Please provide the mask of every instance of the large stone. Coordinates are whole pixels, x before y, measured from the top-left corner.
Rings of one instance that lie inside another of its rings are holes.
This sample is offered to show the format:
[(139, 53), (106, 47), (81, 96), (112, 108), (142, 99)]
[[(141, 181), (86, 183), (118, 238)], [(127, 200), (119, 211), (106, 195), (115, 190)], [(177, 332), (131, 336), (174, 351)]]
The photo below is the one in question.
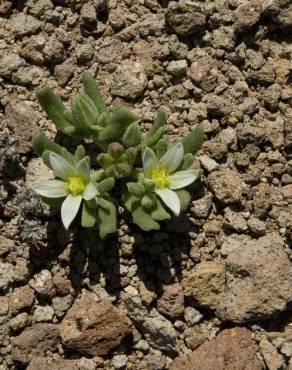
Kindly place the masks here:
[(131, 331), (131, 322), (123, 313), (108, 301), (98, 303), (95, 295), (88, 293), (68, 311), (60, 325), (60, 333), (63, 343), (69, 348), (80, 353), (91, 356), (98, 356), (107, 354), (121, 343), (122, 339), (126, 337)]
[(212, 191), (215, 195), (222, 203), (227, 204), (237, 202), (240, 200), (242, 192), (241, 179), (238, 173), (232, 170), (227, 169), (225, 170), (221, 170), (212, 172), (208, 177), (209, 184)]
[(244, 328), (224, 329), (217, 337), (209, 342), (203, 344), (189, 355), (177, 358), (171, 365), (170, 370), (249, 370), (261, 370), (262, 368), (259, 360), (256, 355), (256, 350), (252, 340), (252, 335), (250, 331)]
[(226, 261), (226, 284), (224, 292), (220, 298), (220, 302), (216, 314), (223, 320), (232, 321), (238, 323), (242, 323), (256, 320), (269, 318), (277, 312), (285, 310), (288, 302), (292, 301), (292, 265), (287, 256), (283, 248), (284, 244), (281, 237), (271, 234), (262, 237), (257, 240), (253, 240), (237, 247), (228, 254)]
[(0, 76), (6, 77), (10, 77), (12, 72), (17, 70), (18, 68), (24, 64), (24, 60), (21, 58), (20, 58), (18, 54), (14, 53), (10, 53), (1, 57), (0, 62)]
[(16, 15), (11, 21), (11, 28), (14, 36), (16, 36), (20, 37), (28, 35), (33, 34), (40, 30), (42, 24), (39, 20), (34, 17), (21, 12)]
[(35, 111), (28, 102), (24, 102), (17, 100), (12, 100), (5, 106), (5, 115), (8, 125), (14, 132), (20, 143), (20, 152), (25, 153), (31, 150), (31, 146), (32, 138), (36, 132), (38, 128), (37, 123), (38, 117)]
[(31, 359), (36, 356), (42, 356), (48, 351), (54, 352), (57, 346), (60, 342), (59, 331), (58, 325), (54, 324), (45, 324), (39, 323), (26, 328), (19, 336), (11, 338), (11, 355), (14, 360), (25, 364), (30, 362)]
[(129, 315), (131, 319), (138, 328), (144, 335), (149, 344), (153, 347), (158, 349), (163, 352), (174, 354), (177, 352), (176, 332), (172, 325), (170, 321), (163, 317), (155, 308), (147, 309), (141, 302), (140, 298), (137, 296), (132, 296), (128, 295), (124, 297), (124, 301)]
[(209, 92), (213, 91), (217, 85), (218, 73), (215, 62), (212, 58), (208, 57), (202, 57), (192, 63), (189, 71), (189, 75), (191, 79), (196, 85), (204, 90), (204, 91)]
[(187, 297), (190, 297), (195, 300), (196, 303), (201, 306), (206, 306), (212, 309), (214, 309), (218, 306), (219, 302), (219, 298), (224, 288), (225, 278), (225, 267), (223, 263), (212, 261), (204, 261), (195, 266), (195, 268), (187, 272), (182, 281), (184, 293)]
[(261, 1), (255, 0), (251, 0), (243, 3), (236, 9), (235, 14), (235, 20), (234, 27), (236, 31), (240, 33), (244, 32), (248, 30), (258, 22), (260, 18), (262, 10), (262, 6)]
[(259, 346), (262, 354), (266, 364), (269, 370), (278, 370), (282, 369), (284, 364), (284, 359), (278, 352), (277, 350), (265, 337), (260, 341)]
[(76, 360), (71, 360), (55, 359), (43, 357), (34, 357), (30, 363), (26, 370), (80, 370), (80, 368), (78, 365)]
[(117, 69), (113, 76), (111, 87), (111, 93), (116, 96), (123, 97), (121, 98), (135, 99), (143, 94), (144, 91), (147, 86), (147, 78), (144, 72), (142, 65), (136, 62), (133, 62), (129, 60), (125, 60)]
[(164, 289), (162, 296), (157, 300), (157, 307), (158, 311), (164, 315), (168, 316), (172, 318), (178, 317), (182, 315), (184, 311), (184, 298), (183, 291), (180, 285), (181, 284), (175, 283), (177, 284), (169, 285), (165, 286)]
[(33, 304), (34, 298), (34, 290), (32, 289), (27, 285), (22, 287), (16, 288), (15, 289), (10, 297), (9, 302), (9, 306), (11, 314), (13, 315), (17, 313), (21, 310), (29, 307)]
[(206, 23), (206, 19), (205, 15), (201, 13), (199, 8), (195, 5), (190, 3), (186, 4), (182, 4), (171, 2), (168, 8), (165, 16), (167, 25), (177, 34), (181, 36), (188, 36), (193, 35), (204, 30)]

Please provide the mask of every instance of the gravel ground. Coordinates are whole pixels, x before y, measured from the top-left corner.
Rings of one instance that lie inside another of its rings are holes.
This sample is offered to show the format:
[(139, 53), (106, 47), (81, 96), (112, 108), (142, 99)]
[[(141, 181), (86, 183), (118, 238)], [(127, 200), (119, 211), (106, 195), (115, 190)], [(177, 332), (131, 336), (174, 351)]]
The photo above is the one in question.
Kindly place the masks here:
[[(57, 370), (131, 369), (148, 370), (231, 370), (292, 370), (292, 255), (291, 251), (292, 229), (292, 43), (292, 5), (290, 0), (220, 0), (198, 1), (136, 0), (40, 0), (16, 1), (2, 0), (0, 4), (0, 358), (0, 369)], [(140, 116), (143, 129), (149, 128), (159, 107), (163, 105), (168, 114), (167, 139), (175, 141), (187, 134), (199, 122), (204, 121), (205, 141), (192, 167), (204, 169), (201, 183), (191, 187), (192, 201), (185, 215), (162, 224), (160, 232), (142, 232), (132, 224), (128, 215), (121, 207), (118, 233), (104, 242), (98, 241), (96, 230), (83, 230), (73, 225), (69, 233), (63, 229), (59, 216), (42, 204), (28, 187), (53, 176), (32, 152), (30, 139), (41, 128), (48, 136), (69, 147), (76, 144), (58, 133), (37, 104), (35, 92), (48, 83), (67, 104), (81, 88), (80, 75), (85, 70), (92, 71), (109, 106), (126, 105)]]

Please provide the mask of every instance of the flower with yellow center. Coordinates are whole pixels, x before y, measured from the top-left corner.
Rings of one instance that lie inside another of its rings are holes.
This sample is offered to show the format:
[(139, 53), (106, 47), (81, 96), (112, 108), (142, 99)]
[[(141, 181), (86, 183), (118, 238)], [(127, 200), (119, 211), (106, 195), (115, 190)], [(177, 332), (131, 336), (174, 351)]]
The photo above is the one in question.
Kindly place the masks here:
[(175, 215), (179, 215), (180, 211), (180, 201), (178, 196), (174, 190), (186, 187), (196, 180), (197, 180), (200, 175), (200, 171), (192, 170), (184, 170), (175, 172), (182, 162), (184, 151), (183, 144), (179, 143), (170, 148), (160, 159), (158, 159), (152, 149), (148, 148), (148, 147), (144, 150), (142, 158), (145, 178), (154, 182), (155, 184), (155, 192), (162, 200), (173, 212)]
[(85, 157), (73, 165), (57, 153), (50, 152), (49, 157), (50, 164), (54, 174), (60, 180), (48, 180), (41, 184), (34, 187), (33, 190), (44, 197), (51, 198), (65, 198), (61, 207), (61, 218), (66, 229), (68, 229), (77, 214), (83, 198), (85, 201), (93, 199), (97, 194), (97, 190), (94, 184), (90, 180), (90, 167), (89, 158)]

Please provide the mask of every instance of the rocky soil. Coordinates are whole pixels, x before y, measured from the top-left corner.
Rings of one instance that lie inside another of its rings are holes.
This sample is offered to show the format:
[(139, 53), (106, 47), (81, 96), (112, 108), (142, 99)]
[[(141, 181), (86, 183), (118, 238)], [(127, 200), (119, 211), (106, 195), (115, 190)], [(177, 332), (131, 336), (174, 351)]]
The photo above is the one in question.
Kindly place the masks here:
[[(0, 4), (0, 169), (0, 369), (57, 370), (131, 369), (148, 370), (277, 370), (292, 369), (292, 252), (292, 64), (292, 3), (288, 0), (219, 0), (197, 1), (137, 0), (2, 0)], [(77, 144), (59, 134), (41, 110), (36, 100), (35, 91), (47, 83), (68, 103), (80, 89), (80, 74), (89, 69), (98, 81), (109, 106), (125, 104), (138, 114), (145, 129), (149, 127), (158, 108), (163, 105), (168, 113), (167, 136), (171, 142), (185, 135), (199, 122), (204, 121), (205, 141), (192, 167), (203, 169), (202, 181), (191, 189), (193, 200), (186, 214), (162, 225), (160, 232), (144, 233), (132, 224), (126, 212), (121, 207), (119, 231), (104, 242), (98, 240), (96, 230), (83, 230), (74, 225), (69, 233), (63, 229), (59, 216), (49, 209), (29, 190), (30, 186), (53, 175), (31, 151), (31, 138), (40, 128), (63, 145)]]

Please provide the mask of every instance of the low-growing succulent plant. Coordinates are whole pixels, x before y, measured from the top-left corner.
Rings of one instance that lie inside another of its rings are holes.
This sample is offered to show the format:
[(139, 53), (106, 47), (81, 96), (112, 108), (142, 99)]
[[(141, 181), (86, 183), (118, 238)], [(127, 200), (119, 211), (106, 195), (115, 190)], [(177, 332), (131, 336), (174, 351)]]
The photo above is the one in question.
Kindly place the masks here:
[[(90, 170), (90, 160), (81, 144), (77, 147), (73, 155), (67, 149), (48, 139), (42, 132), (33, 139), (33, 146), (36, 153), (42, 157), (45, 164), (54, 171), (55, 179), (47, 181), (33, 188), (44, 200), (61, 208), (61, 217), (65, 228), (69, 228), (82, 205), (81, 222), (82, 227), (99, 227), (100, 237), (104, 238), (116, 230), (116, 205), (120, 199), (132, 215), (133, 221), (145, 231), (160, 229), (159, 222), (171, 218), (171, 214), (177, 216), (186, 209), (191, 198), (189, 193), (184, 189), (200, 177), (201, 171), (189, 169), (193, 161), (193, 156), (199, 149), (203, 140), (203, 126), (199, 123), (194, 130), (179, 143), (170, 144), (163, 138), (166, 120), (165, 112), (160, 108), (152, 127), (144, 135), (140, 129), (138, 117), (124, 107), (118, 107), (112, 113), (108, 111), (95, 81), (89, 73), (85, 72), (82, 76), (84, 93), (74, 98), (70, 112), (49, 87), (45, 87), (36, 94), (48, 116), (63, 133), (82, 139), (92, 140), (102, 152), (96, 158), (99, 167), (94, 170)], [(109, 193), (117, 183), (116, 199)]]

